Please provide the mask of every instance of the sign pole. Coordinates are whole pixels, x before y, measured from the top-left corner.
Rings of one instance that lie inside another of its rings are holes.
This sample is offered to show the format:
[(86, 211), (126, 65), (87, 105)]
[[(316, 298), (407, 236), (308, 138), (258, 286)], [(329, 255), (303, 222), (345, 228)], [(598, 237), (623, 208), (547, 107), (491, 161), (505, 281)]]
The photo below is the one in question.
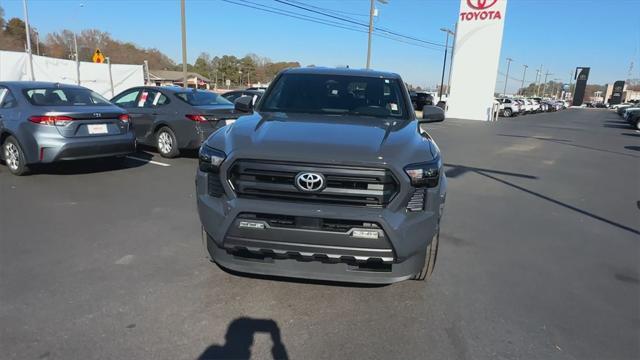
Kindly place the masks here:
[(74, 40), (75, 56), (76, 66), (77, 80), (77, 84), (80, 85), (81, 84), (80, 75), (80, 67), (78, 51), (77, 38), (75, 31), (74, 34)]
[(145, 85), (150, 85), (150, 76), (148, 62), (147, 60), (144, 60), (145, 79)]
[(29, 69), (29, 73), (31, 81), (35, 80), (33, 65), (32, 50), (31, 46), (30, 31), (28, 16), (27, 0), (23, 0), (23, 6), (25, 22), (26, 39), (28, 56)]
[(111, 92), (111, 96), (114, 97), (115, 95), (113, 81), (111, 64), (110, 57), (106, 57), (105, 59), (108, 65), (108, 71), (109, 75)]
[(183, 87), (188, 88), (187, 79), (187, 58), (186, 35), (186, 25), (185, 4), (185, 0), (181, 0), (181, 21), (182, 43), (182, 59), (183, 65), (182, 63), (183, 73)]

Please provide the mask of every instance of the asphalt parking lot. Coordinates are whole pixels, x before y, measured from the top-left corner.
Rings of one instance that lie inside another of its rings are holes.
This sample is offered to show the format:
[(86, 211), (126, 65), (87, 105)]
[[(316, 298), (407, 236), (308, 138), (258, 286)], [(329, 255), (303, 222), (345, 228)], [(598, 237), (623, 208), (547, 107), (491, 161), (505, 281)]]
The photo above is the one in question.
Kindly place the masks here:
[(194, 195), (195, 156), (165, 161), (152, 152), (139, 153), (122, 164), (106, 160), (70, 163), (41, 169), (38, 174), (18, 178), (0, 166), (0, 359), (184, 359), (248, 357), (249, 353), (256, 359), (287, 356), (292, 359), (370, 358), (374, 359), (640, 359), (640, 132), (632, 130), (615, 114), (606, 110), (571, 109), (560, 112), (511, 118), (492, 123), (451, 120), (428, 126), (444, 155), (450, 181), (437, 268), (430, 285), (410, 281), (388, 286), (359, 286), (237, 276), (223, 271), (204, 258)]

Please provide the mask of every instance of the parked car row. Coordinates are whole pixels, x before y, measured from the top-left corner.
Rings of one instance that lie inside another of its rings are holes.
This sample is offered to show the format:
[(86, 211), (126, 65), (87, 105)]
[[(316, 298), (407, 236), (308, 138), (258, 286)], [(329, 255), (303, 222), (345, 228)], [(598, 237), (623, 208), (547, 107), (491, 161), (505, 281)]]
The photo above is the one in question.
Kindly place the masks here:
[(506, 117), (543, 112), (550, 112), (565, 109), (569, 106), (568, 102), (562, 100), (544, 99), (540, 97), (520, 98), (503, 97), (495, 99), (499, 104), (499, 115)]
[[(183, 149), (198, 149), (204, 140), (217, 129), (234, 121), (240, 114), (234, 107), (233, 103), (222, 96), (208, 91), (175, 87), (142, 86), (126, 90), (109, 100), (84, 87), (59, 83), (21, 81), (17, 82), (0, 82), (0, 158), (5, 161), (10, 172), (16, 175), (28, 174), (30, 165), (67, 160), (107, 157), (121, 158), (135, 151), (137, 143), (155, 147), (162, 157), (177, 157)], [(239, 96), (252, 95), (252, 106), (258, 101), (262, 91), (243, 91)], [(227, 97), (236, 96), (230, 93)]]
[(618, 104), (614, 109), (617, 113), (619, 115), (630, 124), (631, 127), (637, 130), (640, 130), (640, 102), (630, 103)]

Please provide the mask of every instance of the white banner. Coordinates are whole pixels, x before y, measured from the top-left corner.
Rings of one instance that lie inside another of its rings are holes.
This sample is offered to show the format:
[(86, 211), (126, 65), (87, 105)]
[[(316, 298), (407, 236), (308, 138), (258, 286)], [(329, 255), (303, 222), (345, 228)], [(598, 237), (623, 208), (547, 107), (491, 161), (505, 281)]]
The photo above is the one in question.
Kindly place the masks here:
[(453, 118), (489, 121), (490, 117), (498, 71), (503, 34), (504, 20), (506, 14), (507, 0), (461, 0), (460, 11), (455, 40), (450, 86), (451, 90), (447, 104), (447, 116)]
[[(75, 61), (33, 55), (34, 76), (36, 81), (57, 82), (71, 84), (77, 84), (77, 70)], [(80, 62), (80, 85), (93, 90), (109, 99), (112, 95), (108, 64), (103, 64), (87, 62)], [(18, 52), (0, 51), (0, 81), (30, 81), (28, 59), (28, 54)], [(113, 64), (111, 67), (114, 95), (131, 87), (144, 86), (144, 78), (143, 65), (134, 65)]]

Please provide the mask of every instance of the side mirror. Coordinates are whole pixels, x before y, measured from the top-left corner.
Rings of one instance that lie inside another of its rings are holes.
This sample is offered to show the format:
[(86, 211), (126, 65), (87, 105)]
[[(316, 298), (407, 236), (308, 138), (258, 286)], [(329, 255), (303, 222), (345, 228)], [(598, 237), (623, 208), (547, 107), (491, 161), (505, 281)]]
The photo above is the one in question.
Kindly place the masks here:
[(245, 112), (247, 113), (252, 111), (253, 109), (253, 97), (251, 96), (242, 96), (240, 97), (234, 101), (234, 105), (235, 109), (241, 112)]
[(444, 110), (439, 107), (435, 106), (428, 106), (424, 105), (422, 112), (422, 119), (419, 120), (420, 123), (426, 123), (441, 122), (445, 120), (445, 114)]

